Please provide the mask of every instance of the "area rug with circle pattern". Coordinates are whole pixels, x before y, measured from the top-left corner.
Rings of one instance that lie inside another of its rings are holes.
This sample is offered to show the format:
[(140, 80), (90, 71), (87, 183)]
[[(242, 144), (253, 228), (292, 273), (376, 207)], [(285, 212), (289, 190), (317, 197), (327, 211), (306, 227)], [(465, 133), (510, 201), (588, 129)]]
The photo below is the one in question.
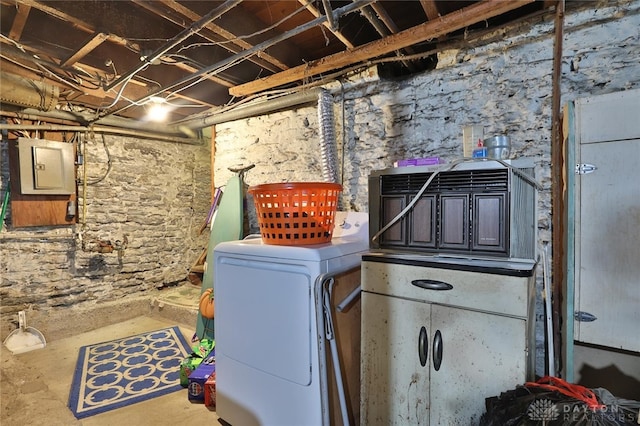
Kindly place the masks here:
[(76, 418), (80, 419), (136, 403), (183, 389), (180, 384), (180, 362), (191, 353), (190, 347), (177, 326), (119, 339), (85, 346), (80, 348), (71, 388), (68, 405)]

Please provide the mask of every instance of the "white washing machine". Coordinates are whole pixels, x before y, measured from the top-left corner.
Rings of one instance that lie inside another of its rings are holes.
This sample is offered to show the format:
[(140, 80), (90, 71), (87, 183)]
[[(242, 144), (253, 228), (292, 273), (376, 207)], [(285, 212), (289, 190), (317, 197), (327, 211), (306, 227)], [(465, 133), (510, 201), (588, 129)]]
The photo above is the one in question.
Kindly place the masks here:
[(305, 246), (280, 246), (263, 244), (260, 238), (221, 243), (214, 248), (215, 269), (214, 274), (216, 361), (216, 412), (222, 420), (234, 426), (264, 425), (284, 426), (329, 425), (326, 383), (323, 311), (319, 287), (327, 277), (349, 271), (360, 266), (362, 253), (368, 250), (368, 213), (337, 212), (334, 234), (331, 243)]

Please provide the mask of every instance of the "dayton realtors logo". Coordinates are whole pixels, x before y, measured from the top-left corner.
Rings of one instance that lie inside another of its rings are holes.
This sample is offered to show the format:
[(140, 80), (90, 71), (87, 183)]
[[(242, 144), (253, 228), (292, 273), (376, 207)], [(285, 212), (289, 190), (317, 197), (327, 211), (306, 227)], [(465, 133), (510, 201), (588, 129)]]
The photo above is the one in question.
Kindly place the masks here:
[(527, 413), (528, 417), (532, 420), (543, 421), (550, 421), (557, 420), (561, 414), (556, 406), (552, 401), (545, 399), (541, 399), (539, 400), (535, 400), (528, 408)]
[(636, 422), (640, 425), (640, 411), (637, 417), (629, 410), (624, 410), (622, 407), (614, 405), (609, 406), (605, 405), (594, 410), (583, 404), (563, 404), (559, 407), (552, 401), (545, 399), (539, 399), (531, 403), (527, 410), (527, 415), (530, 420), (537, 421), (542, 421), (544, 425), (548, 421), (562, 420), (566, 424), (576, 424), (586, 420), (609, 420), (616, 423), (621, 422), (625, 424), (632, 424)]

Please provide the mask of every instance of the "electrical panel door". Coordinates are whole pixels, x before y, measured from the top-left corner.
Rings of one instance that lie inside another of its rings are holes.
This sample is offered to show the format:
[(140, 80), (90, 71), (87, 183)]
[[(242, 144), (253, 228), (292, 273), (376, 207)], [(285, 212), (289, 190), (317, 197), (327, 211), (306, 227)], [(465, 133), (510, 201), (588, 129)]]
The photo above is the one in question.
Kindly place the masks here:
[(75, 193), (75, 165), (73, 144), (39, 139), (19, 138), (18, 143), (20, 166), (20, 189), (22, 194), (66, 195)]

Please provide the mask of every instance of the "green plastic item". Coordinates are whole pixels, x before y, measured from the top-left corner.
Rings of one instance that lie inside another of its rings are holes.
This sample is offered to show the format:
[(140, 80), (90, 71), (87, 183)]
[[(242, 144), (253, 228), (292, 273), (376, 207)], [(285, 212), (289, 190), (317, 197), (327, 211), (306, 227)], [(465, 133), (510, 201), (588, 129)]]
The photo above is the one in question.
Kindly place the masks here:
[(2, 207), (0, 215), (0, 232), (2, 231), (2, 227), (3, 227), (6, 210), (10, 197), (10, 187), (8, 184), (6, 189), (4, 198), (3, 200)]
[[(216, 245), (222, 242), (240, 240), (243, 235), (243, 189), (242, 180), (239, 173), (230, 178), (225, 187), (216, 213), (213, 219), (208, 247), (206, 260), (207, 266), (204, 273), (202, 281), (201, 294), (205, 292), (208, 288), (213, 288), (214, 260), (213, 252)], [(205, 318), (198, 312), (196, 328), (196, 336), (200, 339), (214, 339), (214, 319), (209, 319)]]

